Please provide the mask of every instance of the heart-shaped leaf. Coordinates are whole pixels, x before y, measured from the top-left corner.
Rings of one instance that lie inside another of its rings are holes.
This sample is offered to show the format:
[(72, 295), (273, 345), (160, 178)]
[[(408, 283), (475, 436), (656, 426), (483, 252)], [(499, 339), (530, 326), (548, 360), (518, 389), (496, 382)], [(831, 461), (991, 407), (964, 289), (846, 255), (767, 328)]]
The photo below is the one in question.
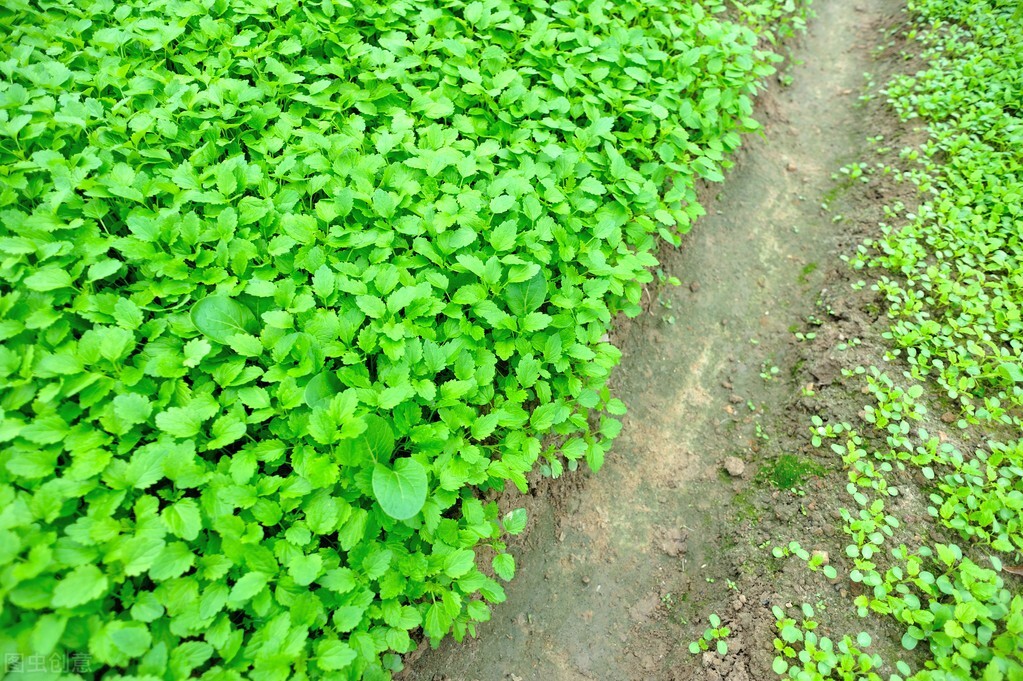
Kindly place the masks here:
[(419, 462), (409, 458), (403, 458), (396, 461), (392, 467), (378, 463), (373, 470), (372, 479), (372, 486), (374, 494), (381, 507), (387, 515), (397, 520), (406, 520), (415, 516), (424, 507), (428, 489), (428, 480), (426, 470)]

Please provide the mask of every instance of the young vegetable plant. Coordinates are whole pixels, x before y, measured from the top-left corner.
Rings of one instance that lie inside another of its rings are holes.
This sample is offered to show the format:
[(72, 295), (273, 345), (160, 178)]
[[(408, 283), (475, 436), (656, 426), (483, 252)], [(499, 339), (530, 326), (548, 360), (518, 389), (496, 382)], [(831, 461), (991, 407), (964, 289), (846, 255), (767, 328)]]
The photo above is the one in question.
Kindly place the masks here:
[(712, 613), (709, 617), (709, 627), (705, 629), (701, 638), (690, 643), (688, 649), (693, 655), (710, 650), (712, 645), (717, 653), (722, 656), (726, 655), (728, 651), (727, 639), (731, 633), (730, 628), (722, 625), (722, 621), (718, 615)]

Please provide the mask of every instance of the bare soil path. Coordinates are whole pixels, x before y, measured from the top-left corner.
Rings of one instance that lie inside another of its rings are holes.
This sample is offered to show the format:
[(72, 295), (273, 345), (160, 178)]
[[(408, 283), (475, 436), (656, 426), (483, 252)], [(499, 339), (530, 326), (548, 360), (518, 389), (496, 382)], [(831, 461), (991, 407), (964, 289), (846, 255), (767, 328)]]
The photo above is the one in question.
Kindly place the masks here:
[[(902, 3), (892, 0), (817, 0), (807, 35), (794, 44), (790, 87), (773, 80), (759, 107), (766, 136), (750, 140), (737, 165), (680, 251), (664, 254), (663, 273), (681, 278), (682, 287), (651, 290), (651, 313), (624, 326), (616, 341), (625, 353), (614, 390), (631, 408), (623, 432), (599, 475), (572, 473), (528, 497), (531, 531), (514, 550), (520, 570), (492, 621), (481, 627), (479, 638), (458, 644), (451, 641), (410, 661), (406, 680), (549, 681), (718, 678), (771, 679), (771, 597), (788, 584), (826, 602), (830, 584), (805, 584), (805, 572), (790, 574), (758, 557), (790, 537), (794, 515), (811, 540), (837, 523), (822, 511), (807, 510), (763, 483), (764, 474), (807, 428), (803, 417), (790, 409), (800, 390), (794, 378), (799, 352), (791, 327), (804, 328), (839, 253), (846, 249), (851, 239), (821, 206), (837, 168), (862, 156), (871, 125), (858, 101), (880, 28), (898, 17)], [(733, 628), (729, 654), (723, 663), (692, 656), (686, 647), (702, 630), (710, 612), (718, 612)], [(743, 472), (731, 461), (734, 476), (723, 469), (727, 456), (741, 460)]]

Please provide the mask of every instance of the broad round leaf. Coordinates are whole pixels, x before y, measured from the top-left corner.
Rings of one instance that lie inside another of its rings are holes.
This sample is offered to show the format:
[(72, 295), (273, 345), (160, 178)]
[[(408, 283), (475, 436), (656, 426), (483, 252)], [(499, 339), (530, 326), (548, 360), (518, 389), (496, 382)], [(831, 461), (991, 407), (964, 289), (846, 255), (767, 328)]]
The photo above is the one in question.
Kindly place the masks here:
[(257, 321), (251, 310), (242, 304), (230, 298), (223, 296), (209, 296), (196, 302), (191, 311), (191, 319), (196, 328), (208, 338), (222, 344), (227, 344), (231, 338), (237, 334), (248, 334), (257, 335), (259, 331)]
[(406, 520), (415, 516), (424, 506), (427, 495), (428, 483), (426, 469), (418, 462), (409, 458), (403, 458), (396, 461), (392, 468), (382, 464), (376, 464), (372, 476), (372, 486), (374, 494), (381, 507), (387, 515), (397, 520)]
[(304, 396), (305, 401), (308, 406), (312, 408), (327, 408), (332, 398), (344, 389), (344, 386), (334, 373), (329, 371), (323, 371), (312, 378), (306, 386)]

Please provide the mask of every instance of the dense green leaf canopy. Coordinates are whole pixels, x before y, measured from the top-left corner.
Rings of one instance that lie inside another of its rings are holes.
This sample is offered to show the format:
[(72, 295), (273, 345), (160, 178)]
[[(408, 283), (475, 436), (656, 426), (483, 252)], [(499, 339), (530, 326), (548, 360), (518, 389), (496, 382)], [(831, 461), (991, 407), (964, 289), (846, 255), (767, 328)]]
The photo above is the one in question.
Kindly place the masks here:
[[(151, 678), (386, 678), (420, 627), (431, 640), (472, 631), (504, 593), (478, 566), (472, 549), (482, 543), (494, 550), (493, 571), (509, 579), (514, 572), (495, 505), (480, 495), (510, 483), (522, 489), (537, 462), (554, 475), (582, 460), (598, 469), (624, 408), (605, 387), (620, 353), (603, 339), (616, 312), (636, 313), (660, 237), (674, 244), (700, 212), (693, 187), (697, 178), (719, 179), (743, 132), (755, 130), (751, 100), (771, 58), (756, 47), (769, 22), (786, 18), (793, 2), (755, 2), (726, 16), (719, 0), (351, 2), (340, 0), (9, 0), (0, 14), (0, 651), (28, 654), (88, 650), (97, 672)], [(505, 518), (508, 531), (522, 531), (523, 516)]]

